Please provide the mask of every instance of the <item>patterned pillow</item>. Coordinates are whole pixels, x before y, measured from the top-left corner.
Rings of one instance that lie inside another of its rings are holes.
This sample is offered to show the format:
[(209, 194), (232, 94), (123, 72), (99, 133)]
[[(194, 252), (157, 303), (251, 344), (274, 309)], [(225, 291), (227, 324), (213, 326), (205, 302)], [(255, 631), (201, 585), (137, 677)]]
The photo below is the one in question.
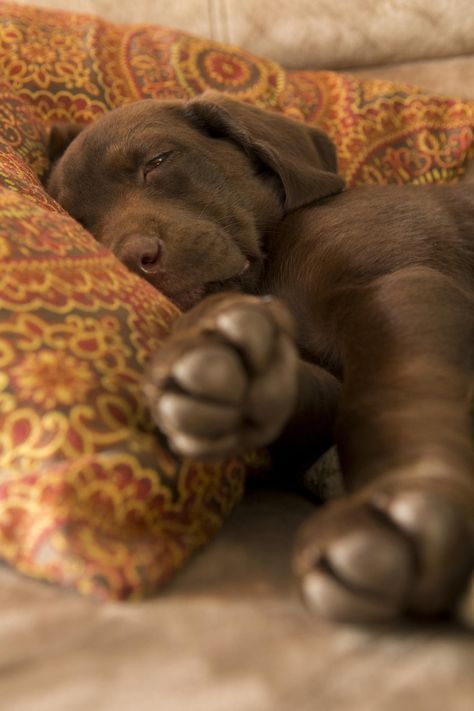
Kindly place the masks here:
[[(192, 550), (206, 542), (241, 495), (246, 469), (245, 462), (234, 460), (217, 467), (178, 460), (169, 454), (157, 437), (141, 403), (139, 383), (144, 361), (166, 334), (178, 311), (161, 295), (126, 270), (45, 195), (29, 165), (44, 165), (44, 131), (32, 115), (27, 124), (28, 111), (10, 91), (0, 91), (3, 119), (0, 152), (0, 258), (2, 262), (0, 282), (0, 365), (0, 555), (28, 574), (77, 587), (80, 591), (100, 597), (125, 597), (149, 594), (179, 566)], [(16, 152), (4, 141), (13, 137)]]
[(3, 315), (0, 324), (0, 556), (27, 574), (74, 587), (85, 593), (104, 598), (139, 597), (152, 592), (213, 534), (241, 495), (246, 475), (266, 463), (264, 452), (213, 466), (175, 459), (165, 448), (144, 411), (139, 394), (139, 381), (145, 360), (165, 335), (178, 312), (167, 300), (120, 265), (45, 194), (37, 178), (47, 169), (46, 128), (54, 120), (90, 121), (111, 108), (145, 97), (188, 98), (210, 86), (245, 100), (324, 127), (338, 146), (341, 170), (351, 185), (367, 182), (441, 182), (461, 176), (472, 141), (472, 104), (424, 94), (415, 88), (378, 81), (363, 81), (329, 72), (286, 72), (282, 67), (239, 50), (160, 27), (114, 25), (89, 16), (18, 7), (0, 2), (0, 67), (6, 84), (0, 85), (0, 306)]

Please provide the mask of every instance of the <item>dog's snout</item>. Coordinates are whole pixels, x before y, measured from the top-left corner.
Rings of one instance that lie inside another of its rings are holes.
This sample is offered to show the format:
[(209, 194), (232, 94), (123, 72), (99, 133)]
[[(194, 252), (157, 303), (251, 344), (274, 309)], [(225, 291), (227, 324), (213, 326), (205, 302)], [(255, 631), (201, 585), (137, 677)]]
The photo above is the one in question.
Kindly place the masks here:
[(132, 234), (123, 242), (118, 251), (118, 256), (132, 271), (146, 275), (155, 274), (161, 270), (163, 247), (161, 240), (156, 237), (137, 234)]

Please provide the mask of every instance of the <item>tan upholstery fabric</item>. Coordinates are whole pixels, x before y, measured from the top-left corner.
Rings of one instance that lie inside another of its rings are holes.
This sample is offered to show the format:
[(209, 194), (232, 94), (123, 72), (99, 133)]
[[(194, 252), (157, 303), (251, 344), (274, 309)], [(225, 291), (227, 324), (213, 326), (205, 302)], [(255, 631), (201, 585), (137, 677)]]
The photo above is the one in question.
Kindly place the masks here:
[(466, 54), (474, 52), (474, 16), (472, 0), (217, 0), (186, 0), (180, 3), (167, 0), (138, 0), (131, 2), (112, 0), (20, 0), (20, 4), (32, 4), (100, 14), (118, 22), (149, 22), (178, 27), (192, 33), (235, 44), (254, 53), (275, 59), (288, 68), (335, 68), (369, 65)]
[(370, 67), (364, 67), (350, 68), (345, 70), (362, 78), (374, 78), (411, 83), (421, 87), (426, 91), (433, 93), (448, 94), (452, 96), (457, 96), (467, 99), (474, 99), (474, 54), (462, 56), (413, 62), (405, 62), (389, 65), (381, 65)]
[(311, 509), (309, 503), (292, 495), (256, 491), (237, 509), (218, 538), (199, 555), (160, 598), (145, 603), (100, 605), (27, 579), (0, 566), (0, 709), (11, 711), (471, 711), (474, 694), (474, 646), (472, 636), (446, 624), (423, 629), (406, 626), (369, 629), (334, 625), (310, 618), (301, 605), (290, 574), (289, 557), (295, 530)]

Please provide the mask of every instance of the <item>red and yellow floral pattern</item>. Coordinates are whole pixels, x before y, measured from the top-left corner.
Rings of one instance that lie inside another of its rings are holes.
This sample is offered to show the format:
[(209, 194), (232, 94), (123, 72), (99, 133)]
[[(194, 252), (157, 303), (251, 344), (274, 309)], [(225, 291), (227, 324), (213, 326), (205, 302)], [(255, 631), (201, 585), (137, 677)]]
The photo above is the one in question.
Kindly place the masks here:
[(172, 457), (150, 421), (140, 397), (140, 379), (144, 364), (166, 335), (178, 312), (165, 298), (130, 273), (46, 195), (38, 178), (47, 171), (47, 127), (53, 120), (88, 122), (111, 108), (145, 97), (186, 99), (210, 87), (255, 104), (325, 128), (337, 144), (341, 171), (351, 185), (370, 182), (441, 182), (461, 176), (472, 144), (472, 103), (427, 95), (413, 87), (378, 81), (364, 81), (331, 72), (287, 72), (280, 66), (237, 49), (160, 27), (114, 25), (88, 16), (0, 4), (0, 226), (0, 556), (27, 574), (63, 584), (100, 598), (131, 598), (151, 594), (198, 547), (208, 541), (241, 496), (246, 475), (265, 464), (265, 453), (212, 466)]

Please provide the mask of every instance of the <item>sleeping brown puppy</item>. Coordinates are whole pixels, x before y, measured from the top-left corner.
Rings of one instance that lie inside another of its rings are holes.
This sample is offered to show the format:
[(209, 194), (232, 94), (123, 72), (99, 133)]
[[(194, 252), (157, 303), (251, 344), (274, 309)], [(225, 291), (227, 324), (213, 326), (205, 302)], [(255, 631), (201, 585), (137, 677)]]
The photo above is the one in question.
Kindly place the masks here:
[(318, 511), (303, 529), (296, 546), (295, 567), (307, 602), (318, 612), (340, 619), (377, 620), (404, 614), (434, 615), (451, 610), (468, 584), (474, 561), (474, 487), (472, 426), (474, 318), (474, 190), (470, 184), (441, 187), (368, 187), (343, 191), (332, 144), (322, 132), (215, 94), (204, 95), (187, 103), (144, 101), (115, 110), (78, 134), (76, 129), (52, 131), (51, 152), (55, 163), (48, 184), (49, 193), (128, 266), (186, 310), (171, 338), (149, 366), (144, 389), (152, 414), (176, 452), (195, 457), (226, 457), (257, 445), (270, 444), (289, 481), (318, 457), (336, 439), (348, 495)]

